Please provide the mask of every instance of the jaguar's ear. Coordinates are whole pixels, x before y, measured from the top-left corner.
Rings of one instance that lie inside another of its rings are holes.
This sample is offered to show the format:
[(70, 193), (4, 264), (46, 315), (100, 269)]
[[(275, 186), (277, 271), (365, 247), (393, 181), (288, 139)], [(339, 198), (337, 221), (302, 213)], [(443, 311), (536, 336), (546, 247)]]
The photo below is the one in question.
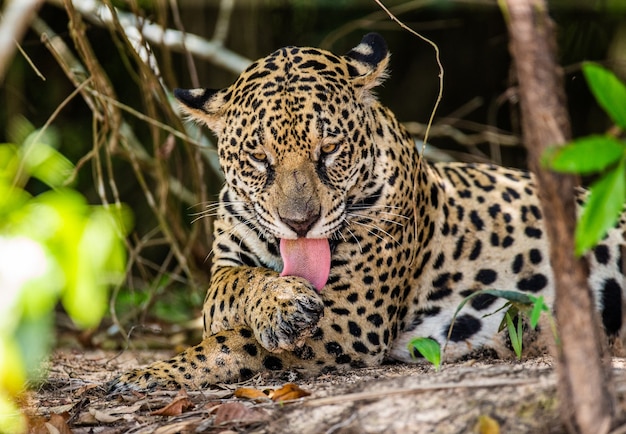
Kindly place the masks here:
[(224, 127), (224, 122), (223, 117), (225, 110), (225, 105), (228, 100), (228, 90), (217, 90), (200, 88), (194, 89), (177, 89), (174, 90), (174, 95), (178, 100), (183, 111), (193, 119), (204, 123), (219, 136)]
[(382, 83), (387, 76), (387, 67), (390, 55), (385, 40), (378, 33), (369, 33), (364, 36), (359, 44), (347, 53), (345, 57), (350, 59), (350, 73), (354, 78), (353, 83), (361, 87), (365, 90), (370, 89)]

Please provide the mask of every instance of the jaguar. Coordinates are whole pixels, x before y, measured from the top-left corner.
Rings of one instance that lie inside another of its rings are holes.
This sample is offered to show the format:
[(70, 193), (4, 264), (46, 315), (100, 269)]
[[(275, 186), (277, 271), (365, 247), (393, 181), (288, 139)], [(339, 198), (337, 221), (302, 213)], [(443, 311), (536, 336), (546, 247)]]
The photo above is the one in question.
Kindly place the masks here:
[[(169, 360), (131, 371), (112, 381), (112, 390), (146, 389), (167, 387), (197, 389), (221, 382), (235, 382), (265, 370), (298, 370), (315, 373), (378, 365), (388, 360), (415, 362), (422, 354), (406, 345), (415, 337), (428, 337), (440, 343), (447, 361), (486, 353), (505, 358), (513, 356), (509, 335), (500, 329), (507, 300), (482, 292), (471, 299), (455, 317), (460, 302), (483, 289), (509, 290), (542, 297), (549, 306), (554, 302), (554, 277), (549, 258), (549, 246), (534, 177), (529, 172), (492, 165), (455, 162), (429, 163), (422, 158), (410, 134), (375, 96), (374, 89), (386, 79), (390, 55), (383, 37), (372, 32), (343, 57), (317, 48), (284, 47), (255, 62), (227, 89), (175, 89), (175, 95), (186, 115), (215, 132), (219, 159), (225, 178), (214, 227), (212, 275), (203, 308), (204, 335), (201, 342)], [(590, 269), (589, 281), (606, 335), (617, 338), (621, 328), (624, 277), (622, 267), (623, 229), (617, 226), (586, 256)], [(541, 324), (536, 330), (524, 327), (528, 354), (545, 352), (552, 337)]]

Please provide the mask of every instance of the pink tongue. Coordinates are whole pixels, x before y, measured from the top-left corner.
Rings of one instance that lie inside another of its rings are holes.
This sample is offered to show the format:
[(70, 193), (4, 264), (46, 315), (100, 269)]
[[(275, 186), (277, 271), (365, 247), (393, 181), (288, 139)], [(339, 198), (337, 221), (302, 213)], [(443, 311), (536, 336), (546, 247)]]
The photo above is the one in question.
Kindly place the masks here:
[(330, 247), (327, 239), (317, 239), (299, 238), (294, 240), (288, 239), (280, 239), (280, 251), (284, 266), (280, 276), (296, 276), (301, 277), (307, 280), (319, 291), (326, 285), (330, 271)]

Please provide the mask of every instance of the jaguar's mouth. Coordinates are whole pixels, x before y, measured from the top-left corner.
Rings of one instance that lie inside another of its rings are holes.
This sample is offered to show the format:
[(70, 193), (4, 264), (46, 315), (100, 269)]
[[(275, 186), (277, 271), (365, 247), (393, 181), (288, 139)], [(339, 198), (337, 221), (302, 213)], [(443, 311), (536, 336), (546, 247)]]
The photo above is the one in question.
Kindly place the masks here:
[(330, 273), (331, 255), (329, 241), (325, 238), (319, 239), (301, 238), (292, 239), (280, 239), (280, 252), (284, 266), (280, 276), (296, 276), (304, 278), (308, 281), (316, 288), (318, 292), (322, 290), (328, 279)]

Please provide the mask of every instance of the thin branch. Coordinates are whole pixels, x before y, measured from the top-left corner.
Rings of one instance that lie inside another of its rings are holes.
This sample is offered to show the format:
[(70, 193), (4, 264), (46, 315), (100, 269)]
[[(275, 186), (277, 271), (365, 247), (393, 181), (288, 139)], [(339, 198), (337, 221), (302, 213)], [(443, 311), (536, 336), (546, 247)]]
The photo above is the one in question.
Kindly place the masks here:
[[(86, 81), (90, 80), (84, 67), (60, 37), (42, 20), (38, 18), (33, 21), (32, 27), (40, 36), (68, 77), (80, 92), (89, 107), (99, 121), (103, 119), (97, 108), (98, 104), (95, 100), (105, 102), (131, 114), (139, 119), (152, 124), (180, 138), (209, 152), (212, 150), (206, 141), (197, 141), (187, 135), (173, 129), (168, 125), (151, 118), (124, 104), (103, 94), (95, 89), (85, 85)], [(122, 121), (119, 130), (120, 135), (124, 136), (132, 150), (144, 166), (149, 166), (153, 165), (152, 158), (146, 151), (139, 140), (135, 136), (133, 130), (127, 122)], [(194, 205), (197, 201), (194, 194), (189, 191), (176, 179), (170, 179), (169, 184), (172, 192), (184, 202), (189, 205)], [(89, 159), (93, 157), (92, 153), (88, 153), (77, 165), (77, 169)]]
[[(468, 134), (448, 124), (431, 126), (430, 136), (439, 137), (445, 137), (453, 139), (457, 143), (466, 146), (475, 146), (483, 143), (498, 142), (499, 145), (514, 146), (520, 145), (520, 139), (516, 136), (510, 134), (500, 133), (493, 130), (486, 126), (484, 130), (474, 134)], [(422, 136), (424, 135), (428, 126), (424, 124), (416, 122), (407, 122), (403, 124), (408, 131), (413, 135)]]
[(423, 139), (424, 143), (428, 143), (429, 132), (438, 108), (442, 99), (444, 83), (444, 69), (440, 59), (440, 53), (439, 48), (436, 43), (410, 28), (401, 21), (383, 4), (381, 0), (374, 0), (389, 16), (389, 17), (404, 29), (433, 47), (437, 64), (439, 69), (439, 85), (438, 94), (431, 113)]
[(21, 46), (19, 43), (15, 43), (18, 50), (23, 57), (27, 62), (31, 68), (35, 73), (42, 81), (46, 81), (46, 77), (43, 74), (37, 67), (33, 61), (23, 48)]
[[(185, 43), (185, 39), (183, 36), (182, 40), (182, 44), (183, 52), (185, 56), (187, 62), (187, 66), (193, 87), (200, 87), (199, 82), (199, 78), (194, 60), (192, 55), (186, 47)], [(170, 6), (174, 23), (178, 29), (184, 36), (186, 33), (182, 21), (180, 14), (179, 8), (176, 0), (170, 0)]]
[[(133, 14), (114, 9), (119, 21), (124, 28), (137, 28), (145, 39), (151, 43), (158, 45), (163, 45), (174, 51), (181, 52), (187, 50), (199, 58), (207, 60), (218, 66), (237, 74), (241, 73), (252, 61), (216, 43), (196, 35), (170, 29), (165, 29), (157, 24), (141, 20)], [(96, 0), (73, 0), (72, 4), (78, 12), (91, 22), (99, 26), (108, 27), (113, 23), (113, 17), (110, 10), (101, 2)], [(46, 0), (56, 6), (63, 7), (63, 0)]]
[[(439, 48), (436, 43), (415, 31), (407, 26), (401, 21), (383, 4), (381, 0), (375, 0), (376, 3), (388, 14), (390, 18), (404, 29), (433, 47), (435, 53), (435, 57), (439, 70), (439, 88), (437, 97), (430, 115), (424, 135), (422, 148), (418, 162), (418, 166), (414, 172), (414, 183), (413, 196), (416, 197), (417, 193), (417, 189), (420, 184), (417, 180), (420, 172), (419, 166), (421, 165), (422, 161), (421, 155), (422, 155), (426, 145), (428, 143), (429, 133), (434, 120), (435, 115), (442, 99), (444, 82), (443, 83), (444, 73), (444, 69), (440, 59)], [(418, 221), (416, 218), (414, 230), (416, 239), (419, 231), (418, 225)], [(416, 257), (415, 250), (410, 262), (412, 264)], [(414, 206), (415, 215), (417, 215), (416, 203), (415, 201)]]
[(220, 6), (219, 11), (215, 27), (213, 36), (212, 41), (217, 44), (223, 45), (223, 44), (227, 37), (230, 25), (230, 20), (234, 8), (235, 0), (220, 0)]
[[(335, 41), (344, 37), (355, 30), (363, 28), (370, 28), (375, 24), (379, 23), (389, 16), (397, 16), (407, 12), (412, 11), (432, 5), (437, 0), (415, 0), (393, 6), (387, 9), (378, 2), (383, 10), (371, 13), (366, 16), (348, 23), (329, 33), (320, 43), (320, 47), (325, 48), (329, 48)], [(398, 20), (391, 18), (396, 22)]]
[(43, 0), (8, 0), (5, 5), (0, 24), (0, 84), (3, 83), (5, 73), (11, 63), (18, 41), (21, 40), (36, 12)]

